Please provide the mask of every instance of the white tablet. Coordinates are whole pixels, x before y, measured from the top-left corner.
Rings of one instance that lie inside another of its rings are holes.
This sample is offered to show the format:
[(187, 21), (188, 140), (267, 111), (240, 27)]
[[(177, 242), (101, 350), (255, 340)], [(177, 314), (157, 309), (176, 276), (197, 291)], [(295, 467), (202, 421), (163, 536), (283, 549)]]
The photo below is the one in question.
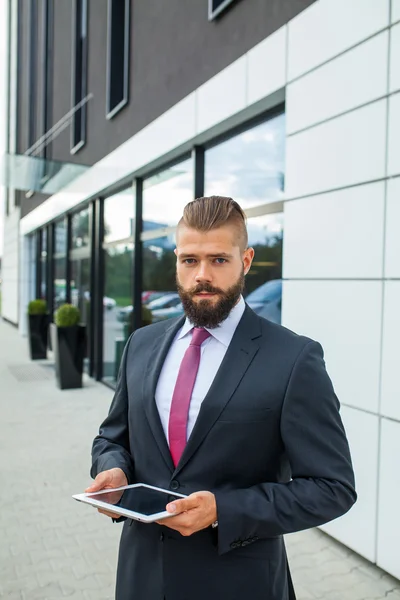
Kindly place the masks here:
[(111, 512), (136, 520), (148, 523), (154, 522), (158, 520), (173, 516), (174, 515), (166, 511), (166, 505), (175, 499), (180, 499), (187, 496), (172, 491), (144, 484), (139, 483), (113, 489), (108, 489), (93, 493), (85, 493), (73, 495), (74, 499)]

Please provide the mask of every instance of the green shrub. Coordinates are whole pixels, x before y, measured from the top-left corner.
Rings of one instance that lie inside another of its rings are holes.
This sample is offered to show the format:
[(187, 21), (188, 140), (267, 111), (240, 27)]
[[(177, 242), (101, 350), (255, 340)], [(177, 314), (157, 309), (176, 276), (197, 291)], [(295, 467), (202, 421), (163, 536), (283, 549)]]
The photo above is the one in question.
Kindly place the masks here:
[(47, 302), (44, 300), (40, 299), (36, 299), (29, 302), (28, 307), (28, 314), (31, 315), (38, 315), (47, 314)]
[(54, 317), (55, 323), (58, 327), (71, 327), (79, 324), (81, 316), (79, 309), (75, 306), (71, 304), (62, 304), (57, 310)]

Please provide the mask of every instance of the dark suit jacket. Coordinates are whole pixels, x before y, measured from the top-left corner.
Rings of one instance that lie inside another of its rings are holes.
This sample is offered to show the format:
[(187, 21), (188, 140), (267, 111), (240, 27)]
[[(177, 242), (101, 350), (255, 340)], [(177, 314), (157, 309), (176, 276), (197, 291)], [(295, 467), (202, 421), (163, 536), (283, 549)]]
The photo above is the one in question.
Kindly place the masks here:
[(129, 483), (142, 482), (187, 494), (208, 489), (216, 494), (219, 526), (187, 537), (157, 524), (147, 524), (125, 520), (120, 545), (116, 594), (116, 600), (262, 600), (286, 600), (294, 598), (282, 535), (323, 524), (346, 513), (356, 500), (353, 473), (348, 445), (339, 412), (339, 404), (326, 371), (321, 345), (259, 317), (247, 306), (215, 379), (202, 404), (198, 418), (179, 464), (174, 468), (155, 402), (155, 389), (164, 360), (183, 319), (162, 322), (136, 331), (125, 348), (116, 391), (110, 410), (93, 445), (92, 478), (104, 470), (119, 466), (126, 473)]

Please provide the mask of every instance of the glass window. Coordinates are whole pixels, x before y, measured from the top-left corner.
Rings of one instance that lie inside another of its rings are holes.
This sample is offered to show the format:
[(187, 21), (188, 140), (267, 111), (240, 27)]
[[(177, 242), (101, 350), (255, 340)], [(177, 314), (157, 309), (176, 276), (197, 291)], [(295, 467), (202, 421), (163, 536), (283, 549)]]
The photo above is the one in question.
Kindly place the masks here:
[(104, 251), (103, 346), (103, 379), (113, 385), (116, 381), (124, 346), (132, 330), (133, 314), (133, 308), (132, 303), (133, 289), (134, 244), (133, 237), (135, 218), (135, 186), (108, 198), (104, 202), (104, 223), (105, 231), (103, 247)]
[(129, 58), (129, 20), (130, 0), (108, 0), (108, 27), (107, 50), (107, 117), (111, 119), (128, 101)]
[(75, 0), (75, 12), (73, 26), (74, 52), (73, 63), (73, 72), (72, 76), (73, 82), (73, 108), (79, 106), (73, 115), (72, 122), (72, 142), (71, 140), (72, 151), (76, 151), (84, 145), (86, 136), (86, 103), (83, 102), (87, 93), (87, 0)]
[(143, 200), (143, 284), (142, 301), (144, 308), (142, 314), (144, 324), (155, 322), (184, 314), (176, 289), (175, 273), (176, 269), (175, 244), (175, 228), (182, 215), (184, 206), (193, 199), (194, 180), (192, 159), (188, 159), (144, 181)]
[(90, 247), (90, 232), (89, 211), (89, 207), (77, 213), (72, 216), (72, 221), (71, 225), (72, 229), (72, 242), (71, 249), (77, 249), (85, 247)]
[(233, 0), (208, 0), (209, 4), (209, 20), (212, 20), (233, 2)]
[(284, 187), (285, 118), (283, 114), (269, 120), (222, 143), (206, 151), (205, 156), (205, 195), (219, 195), (233, 197), (244, 209), (254, 206), (278, 201), (282, 199)]
[(44, 228), (41, 232), (41, 240), (40, 273), (40, 298), (46, 301), (47, 297), (47, 230)]
[(246, 277), (245, 290), (246, 301), (253, 310), (261, 316), (277, 323), (281, 323), (282, 273), (283, 214), (282, 213), (264, 215), (248, 219), (249, 246), (253, 247), (255, 251), (255, 256), (250, 270)]
[[(91, 208), (89, 207), (73, 215), (71, 219), (71, 246), (70, 257), (71, 278), (70, 285), (71, 303), (79, 308), (81, 316), (81, 322), (86, 325), (87, 340), (91, 338), (90, 323), (91, 295), (90, 296), (91, 284), (90, 272), (91, 264), (91, 243), (90, 230)], [(87, 355), (84, 362), (85, 369), (88, 369), (90, 356), (89, 357), (90, 345), (89, 342), (86, 346)]]
[(67, 267), (67, 223), (65, 219), (55, 224), (54, 253), (54, 311), (62, 304), (66, 302), (66, 289)]

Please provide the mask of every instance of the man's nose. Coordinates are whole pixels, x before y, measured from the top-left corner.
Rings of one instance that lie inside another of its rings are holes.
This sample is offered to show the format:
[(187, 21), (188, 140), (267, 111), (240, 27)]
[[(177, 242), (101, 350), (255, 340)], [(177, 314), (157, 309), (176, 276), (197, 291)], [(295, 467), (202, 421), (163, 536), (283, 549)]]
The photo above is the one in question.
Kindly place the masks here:
[(211, 270), (209, 265), (206, 263), (200, 263), (196, 274), (196, 282), (198, 283), (206, 281), (209, 282), (212, 280)]

